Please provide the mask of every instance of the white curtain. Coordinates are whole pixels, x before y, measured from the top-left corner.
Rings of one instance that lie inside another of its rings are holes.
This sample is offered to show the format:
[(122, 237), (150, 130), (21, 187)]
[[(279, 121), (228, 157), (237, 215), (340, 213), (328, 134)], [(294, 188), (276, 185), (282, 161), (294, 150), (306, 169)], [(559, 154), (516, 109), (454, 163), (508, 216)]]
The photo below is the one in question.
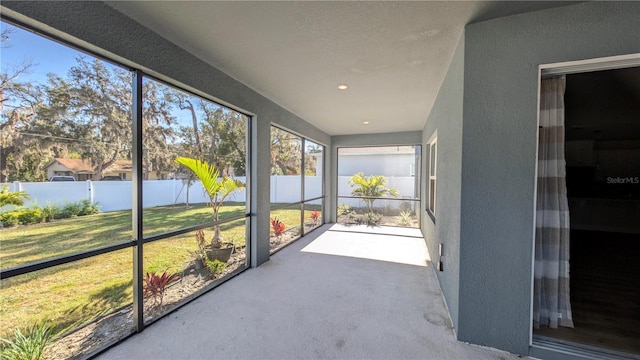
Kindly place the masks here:
[(566, 78), (562, 76), (542, 80), (541, 89), (538, 165), (536, 223), (533, 316), (534, 327), (547, 326), (551, 328), (564, 327), (573, 327), (573, 323), (570, 303), (569, 266), (570, 224), (566, 185), (566, 168), (564, 146), (564, 97)]

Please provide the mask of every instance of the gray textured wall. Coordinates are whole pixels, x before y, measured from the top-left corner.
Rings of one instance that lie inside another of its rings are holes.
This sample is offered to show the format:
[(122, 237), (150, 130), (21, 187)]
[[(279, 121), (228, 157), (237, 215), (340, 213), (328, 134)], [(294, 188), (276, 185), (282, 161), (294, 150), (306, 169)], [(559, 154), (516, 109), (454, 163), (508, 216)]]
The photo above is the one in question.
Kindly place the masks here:
[[(190, 90), (194, 90), (209, 95), (255, 116), (252, 125), (252, 162), (251, 171), (253, 176), (251, 186), (252, 212), (252, 228), (257, 245), (252, 248), (252, 261), (254, 266), (269, 259), (269, 225), (270, 124), (274, 123), (323, 144), (330, 145), (330, 136), (244, 85), (103, 3), (84, 1), (2, 1), (3, 14), (67, 40), (84, 45), (90, 50), (146, 71), (163, 79), (170, 79)], [(325, 179), (330, 179), (331, 173), (325, 170)]]
[[(443, 243), (443, 271), (437, 273), (454, 327), (458, 328), (459, 278), (461, 175), (462, 132), (463, 114), (464, 53), (465, 39), (462, 35), (454, 53), (448, 70), (433, 107), (423, 131), (423, 145), (425, 149), (423, 159), (423, 200), (421, 223), (421, 228), (426, 240), (433, 264), (438, 261), (438, 244)], [(437, 171), (436, 208), (435, 221), (425, 212), (428, 195), (426, 185), (428, 181), (428, 167), (430, 155), (427, 143), (437, 129)]]
[[(337, 149), (340, 147), (380, 146), (391, 145), (419, 145), (422, 141), (422, 131), (414, 131), (412, 132), (382, 133), (378, 134), (343, 135), (331, 136), (331, 156), (329, 157), (330, 169), (331, 174), (337, 174)], [(329, 188), (328, 197), (325, 211), (329, 212), (329, 222), (336, 222), (337, 176), (332, 176), (330, 180), (327, 184), (330, 184)]]
[(534, 186), (537, 128), (538, 65), (558, 62), (620, 55), (640, 52), (640, 2), (590, 2), (575, 5), (508, 17), (470, 25), (465, 29), (464, 110), (462, 154), (462, 196), (461, 200), (459, 321), (458, 336), (460, 340), (526, 354), (528, 350), (531, 319), (532, 246), (534, 203)]

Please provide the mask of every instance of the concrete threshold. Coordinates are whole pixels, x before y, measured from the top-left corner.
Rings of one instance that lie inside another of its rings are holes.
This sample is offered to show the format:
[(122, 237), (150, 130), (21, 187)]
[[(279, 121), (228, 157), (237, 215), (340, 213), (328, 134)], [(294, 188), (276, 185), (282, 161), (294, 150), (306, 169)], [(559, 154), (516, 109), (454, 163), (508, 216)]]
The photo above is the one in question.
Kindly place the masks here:
[(372, 233), (367, 233), (367, 227), (345, 227), (333, 224), (325, 225), (277, 253), (266, 263), (255, 269), (250, 269), (157, 322), (101, 355), (97, 359), (520, 359), (517, 355), (498, 350), (475, 346), (456, 341), (424, 241), (417, 229), (374, 228)]

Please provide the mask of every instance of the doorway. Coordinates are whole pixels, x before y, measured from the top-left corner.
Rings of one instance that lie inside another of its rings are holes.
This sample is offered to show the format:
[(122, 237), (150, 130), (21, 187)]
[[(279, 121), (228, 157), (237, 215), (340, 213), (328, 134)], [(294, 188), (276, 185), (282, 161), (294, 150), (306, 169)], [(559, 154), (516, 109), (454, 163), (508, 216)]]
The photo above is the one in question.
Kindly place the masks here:
[(640, 255), (640, 66), (627, 68), (567, 74), (564, 98), (564, 140), (566, 167), (566, 186), (570, 218), (569, 241), (569, 274), (570, 299), (573, 327), (552, 328), (543, 325), (533, 330), (533, 338), (577, 347), (606, 349), (635, 357), (640, 355)]

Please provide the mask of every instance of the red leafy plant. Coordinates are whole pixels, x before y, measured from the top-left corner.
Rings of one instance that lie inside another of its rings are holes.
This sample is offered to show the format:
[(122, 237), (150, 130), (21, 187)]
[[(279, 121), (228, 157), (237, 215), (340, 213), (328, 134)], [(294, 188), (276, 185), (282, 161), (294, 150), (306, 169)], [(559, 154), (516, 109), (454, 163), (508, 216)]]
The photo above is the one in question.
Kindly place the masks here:
[(320, 217), (320, 212), (317, 210), (313, 210), (310, 215), (310, 217), (313, 221), (316, 225)]
[(271, 218), (271, 222), (272, 228), (274, 232), (274, 234), (278, 239), (282, 235), (286, 227), (284, 223), (282, 222), (277, 218)]
[(180, 276), (177, 274), (168, 274), (166, 269), (160, 276), (156, 272), (146, 273), (144, 280), (144, 296), (150, 296), (154, 298), (154, 305), (161, 306), (163, 301), (164, 294), (167, 286), (174, 282), (179, 280)]

